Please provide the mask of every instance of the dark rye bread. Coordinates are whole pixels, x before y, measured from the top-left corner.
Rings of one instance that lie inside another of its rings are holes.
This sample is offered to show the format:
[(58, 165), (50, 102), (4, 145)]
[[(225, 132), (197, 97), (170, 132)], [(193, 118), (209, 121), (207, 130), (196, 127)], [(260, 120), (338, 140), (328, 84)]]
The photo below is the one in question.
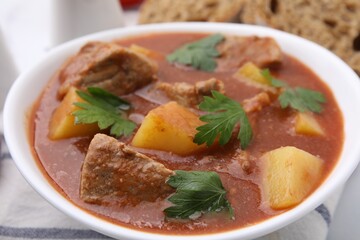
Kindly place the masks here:
[(246, 2), (240, 17), (240, 22), (251, 24), (265, 25), (298, 35), (318, 43), (332, 51), (347, 62), (359, 75), (360, 73), (360, 0), (250, 0)]
[(140, 24), (148, 23), (165, 22), (197, 21), (227, 22), (238, 21), (238, 14), (240, 11), (242, 4), (245, 0), (145, 0), (140, 8), (139, 21)]

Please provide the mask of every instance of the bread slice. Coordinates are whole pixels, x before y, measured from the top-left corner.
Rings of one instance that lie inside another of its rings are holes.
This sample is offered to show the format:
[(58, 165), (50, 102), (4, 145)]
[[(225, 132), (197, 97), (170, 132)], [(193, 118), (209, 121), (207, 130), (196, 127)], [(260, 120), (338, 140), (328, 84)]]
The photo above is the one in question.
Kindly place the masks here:
[(164, 22), (187, 21), (200, 21), (223, 22), (231, 22), (238, 19), (238, 14), (240, 11), (242, 4), (245, 0), (147, 0), (141, 5), (138, 22), (141, 24), (148, 23)]
[(360, 0), (248, 0), (243, 8), (240, 18), (240, 22), (251, 24), (255, 24), (268, 26), (298, 35), (318, 43), (332, 51), (344, 60), (360, 75)]

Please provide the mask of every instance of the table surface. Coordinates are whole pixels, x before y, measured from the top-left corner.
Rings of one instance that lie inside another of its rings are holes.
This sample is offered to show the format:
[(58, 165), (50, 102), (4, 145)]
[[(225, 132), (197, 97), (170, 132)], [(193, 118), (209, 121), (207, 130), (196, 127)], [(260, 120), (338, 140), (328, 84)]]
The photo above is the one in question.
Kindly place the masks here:
[[(47, 0), (34, 0), (30, 1), (22, 0), (0, 0), (0, 29), (1, 29), (10, 52), (19, 71), (20, 72), (32, 67), (52, 46), (50, 32), (51, 34), (51, 15), (50, 7), (51, 1)], [(360, 207), (352, 207), (360, 202), (360, 167), (358, 167), (346, 185), (333, 219), (328, 236), (328, 240), (336, 240), (341, 239), (354, 240), (358, 240), (360, 235), (360, 228), (358, 225), (360, 217)], [(124, 20), (125, 27), (136, 24), (137, 13), (136, 9), (126, 9), (124, 12)]]

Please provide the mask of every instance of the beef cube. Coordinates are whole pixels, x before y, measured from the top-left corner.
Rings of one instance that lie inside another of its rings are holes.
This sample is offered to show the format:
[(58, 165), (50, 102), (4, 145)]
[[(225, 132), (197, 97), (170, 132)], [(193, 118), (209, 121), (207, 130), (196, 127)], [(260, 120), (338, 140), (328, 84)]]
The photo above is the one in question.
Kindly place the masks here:
[(217, 61), (218, 66), (216, 71), (231, 71), (236, 70), (240, 67), (247, 62), (253, 62), (257, 66), (261, 68), (267, 67), (278, 64), (282, 61), (282, 53), (280, 48), (276, 42), (271, 38), (266, 37), (262, 38), (254, 36), (252, 37), (245, 37), (227, 36), (223, 42), (218, 45), (217, 49), (220, 54), (220, 56)]
[(179, 82), (174, 84), (172, 84), (161, 82), (156, 85), (156, 89), (163, 91), (170, 99), (175, 101), (184, 106), (189, 107), (193, 107), (198, 105), (202, 101), (204, 96), (211, 96), (211, 91), (214, 90), (224, 93), (224, 86), (223, 82), (212, 77), (211, 79), (203, 81), (196, 82), (195, 85), (183, 82)]
[(102, 134), (96, 134), (91, 142), (82, 168), (80, 196), (85, 202), (98, 204), (107, 203), (129, 204), (134, 205), (142, 201), (154, 201), (159, 198), (165, 198), (175, 190), (165, 183), (168, 177), (174, 173), (162, 164), (130, 148), (125, 144), (109, 136)]
[(249, 113), (254, 112), (258, 112), (262, 110), (262, 108), (267, 106), (271, 104), (272, 101), (268, 93), (266, 92), (262, 92), (250, 98), (246, 99), (242, 102), (242, 105), (245, 111), (245, 112)]
[(88, 87), (100, 87), (116, 95), (122, 95), (130, 93), (148, 84), (156, 79), (157, 65), (146, 57), (114, 43), (90, 42), (81, 48), (79, 52), (65, 63), (61, 69), (59, 74), (60, 80), (62, 84), (59, 90), (59, 96), (64, 96), (71, 86), (74, 86), (84, 90)]

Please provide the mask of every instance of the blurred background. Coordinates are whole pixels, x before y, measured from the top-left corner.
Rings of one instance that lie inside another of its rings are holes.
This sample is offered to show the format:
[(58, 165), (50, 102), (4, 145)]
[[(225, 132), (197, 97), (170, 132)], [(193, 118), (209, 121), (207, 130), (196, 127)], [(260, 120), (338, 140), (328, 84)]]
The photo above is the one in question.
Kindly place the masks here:
[[(66, 23), (68, 16), (60, 14), (66, 11), (67, 4), (73, 2), (73, 5), (76, 1), (70, 0), (33, 0), (29, 1), (23, 0), (0, 0), (0, 30), (2, 28), (3, 36), (16, 65), (20, 72), (30, 67), (47, 51), (61, 42), (53, 35), (59, 35), (60, 29), (57, 30), (52, 27), (59, 26), (62, 19)], [(88, 33), (115, 27), (122, 27), (136, 24), (137, 20), (137, 9), (139, 0), (123, 0), (122, 3), (126, 11), (125, 16), (118, 17), (118, 24), (113, 17), (108, 22), (102, 21), (102, 25), (98, 23), (98, 26), (90, 25), (83, 33), (79, 32), (79, 36)], [(119, 1), (113, 0), (105, 0), (100, 1), (96, 0), (83, 0), (82, 2), (88, 5), (88, 10), (94, 10), (100, 2), (111, 2), (110, 6)], [(78, 12), (84, 14), (83, 19), (95, 19), (90, 13), (86, 15), (86, 9)], [(123, 12), (121, 5), (118, 3), (118, 9), (109, 9), (112, 13)], [(56, 12), (57, 8), (62, 7), (61, 12)], [(104, 13), (100, 12), (99, 11), (98, 16)]]

